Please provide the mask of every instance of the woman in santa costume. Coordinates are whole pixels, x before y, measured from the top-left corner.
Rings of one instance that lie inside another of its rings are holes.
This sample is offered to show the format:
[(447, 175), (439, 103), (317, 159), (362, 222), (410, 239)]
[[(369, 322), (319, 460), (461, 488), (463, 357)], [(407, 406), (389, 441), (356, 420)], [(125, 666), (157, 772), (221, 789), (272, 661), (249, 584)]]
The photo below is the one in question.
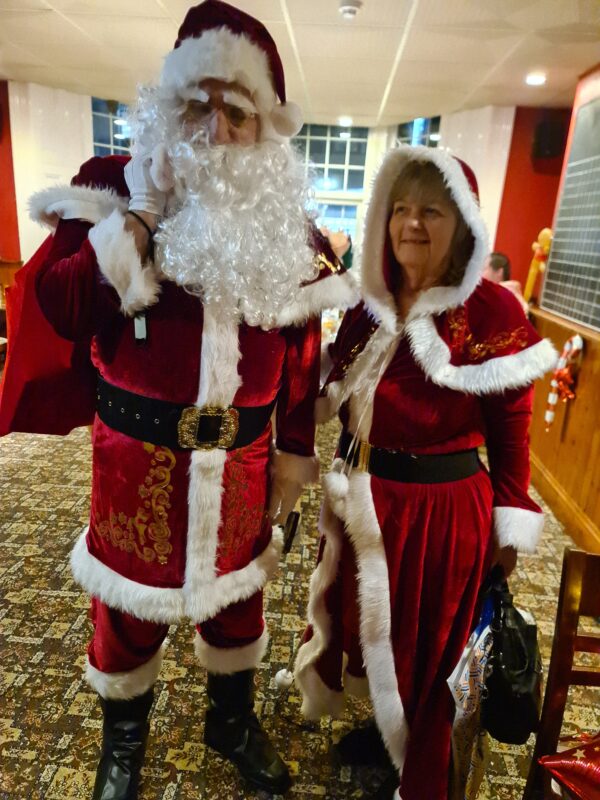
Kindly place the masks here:
[[(104, 715), (103, 747), (93, 800), (134, 800), (148, 732), (148, 718), (169, 625), (187, 618), (197, 626), (196, 654), (208, 673), (205, 742), (233, 762), (251, 786), (281, 794), (291, 785), (287, 767), (272, 746), (253, 712), (253, 680), (268, 643), (262, 610), (262, 588), (277, 566), (281, 546), (271, 524), (284, 522), (304, 484), (317, 478), (313, 408), (318, 391), (321, 311), (325, 306), (355, 304), (357, 293), (327, 243), (307, 222), (305, 173), (287, 140), (302, 126), (298, 108), (286, 100), (282, 65), (272, 38), (260, 22), (221, 1), (208, 0), (187, 13), (173, 51), (167, 56), (159, 86), (142, 89), (133, 122), (136, 145), (132, 161), (115, 157), (87, 161), (70, 187), (54, 187), (32, 199), (33, 214), (56, 228), (34, 262), (39, 306), (62, 342), (89, 343), (98, 378), (93, 436), (93, 477), (90, 524), (74, 547), (71, 562), (76, 579), (91, 595), (94, 632), (88, 651), (86, 678), (100, 696)], [(49, 390), (30, 429), (61, 433), (70, 428)], [(271, 415), (276, 406), (277, 448), (272, 447)], [(6, 382), (19, 372), (8, 360)]]
[[(405, 800), (442, 800), (447, 797), (453, 703), (446, 681), (458, 661), (474, 623), (480, 587), (493, 562), (502, 564), (507, 575), (514, 566), (517, 551), (533, 552), (544, 522), (540, 509), (529, 497), (528, 427), (531, 413), (532, 382), (552, 367), (556, 356), (550, 341), (540, 340), (511, 293), (480, 277), (489, 246), (478, 206), (476, 180), (469, 167), (440, 149), (403, 147), (390, 151), (377, 175), (366, 220), (362, 259), (363, 302), (346, 314), (334, 347), (334, 364), (317, 407), (322, 421), (338, 412), (344, 429), (331, 471), (325, 478), (319, 562), (311, 581), (308, 632), (297, 659), (295, 677), (303, 695), (303, 712), (310, 719), (342, 713), (345, 693), (370, 695), (379, 732), (397, 773), (382, 789), (380, 796)], [(351, 732), (340, 747), (343, 754), (369, 751), (373, 729)], [(487, 445), (489, 472), (479, 463), (477, 447)]]

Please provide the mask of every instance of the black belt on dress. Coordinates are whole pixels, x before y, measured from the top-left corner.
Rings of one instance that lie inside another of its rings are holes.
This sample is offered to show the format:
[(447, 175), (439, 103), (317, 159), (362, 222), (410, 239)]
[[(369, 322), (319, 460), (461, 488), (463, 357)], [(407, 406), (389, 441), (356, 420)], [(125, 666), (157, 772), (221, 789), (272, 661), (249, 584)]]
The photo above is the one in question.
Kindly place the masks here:
[[(401, 482), (430, 484), (454, 481), (469, 477), (477, 473), (481, 468), (477, 450), (473, 449), (446, 454), (430, 455), (416, 455), (401, 451), (375, 447), (363, 441), (357, 440), (352, 448), (349, 460), (353, 467), (367, 472), (378, 477)], [(339, 453), (341, 458), (346, 460), (350, 451), (353, 435), (343, 430), (339, 444)]]
[(257, 407), (237, 407), (189, 406), (143, 396), (112, 385), (99, 376), (97, 392), (97, 412), (100, 419), (109, 427), (136, 439), (172, 449), (191, 449), (208, 450), (217, 449), (232, 450), (246, 446), (255, 441), (265, 430), (275, 405), (275, 400), (268, 405)]

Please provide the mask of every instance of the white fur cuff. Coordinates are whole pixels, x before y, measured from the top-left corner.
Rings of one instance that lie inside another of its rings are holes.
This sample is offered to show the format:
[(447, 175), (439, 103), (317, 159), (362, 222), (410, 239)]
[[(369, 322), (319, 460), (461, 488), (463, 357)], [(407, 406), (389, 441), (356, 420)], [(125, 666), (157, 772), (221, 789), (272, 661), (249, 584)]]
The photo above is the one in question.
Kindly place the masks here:
[(153, 686), (159, 674), (166, 645), (165, 642), (149, 661), (137, 668), (125, 672), (109, 673), (102, 672), (94, 667), (87, 660), (85, 677), (89, 685), (104, 699), (119, 700), (128, 700), (143, 694)]
[(496, 538), (500, 547), (511, 546), (523, 553), (534, 553), (544, 525), (544, 514), (526, 509), (510, 507), (494, 507), (493, 512), (493, 525)]
[(124, 314), (132, 316), (157, 302), (160, 291), (160, 285), (153, 265), (143, 266), (132, 234), (125, 230), (125, 218), (119, 210), (115, 210), (109, 217), (101, 221), (90, 230), (89, 239), (95, 251), (100, 270), (105, 278), (116, 290), (121, 300), (121, 307)]
[(241, 671), (258, 668), (265, 654), (269, 639), (268, 631), (265, 627), (262, 634), (256, 641), (244, 646), (233, 648), (218, 648), (207, 643), (200, 635), (196, 634), (194, 646), (196, 655), (200, 664), (210, 672), (216, 674), (231, 674)]

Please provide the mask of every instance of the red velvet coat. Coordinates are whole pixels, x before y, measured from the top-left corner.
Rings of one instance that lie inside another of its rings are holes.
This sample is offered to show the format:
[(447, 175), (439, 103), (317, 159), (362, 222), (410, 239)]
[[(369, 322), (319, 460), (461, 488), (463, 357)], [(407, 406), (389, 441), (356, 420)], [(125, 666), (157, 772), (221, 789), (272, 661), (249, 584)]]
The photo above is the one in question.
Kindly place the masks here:
[[(303, 695), (303, 712), (311, 718), (342, 712), (345, 693), (370, 693), (378, 726), (401, 779), (401, 800), (447, 797), (453, 701), (446, 683), (464, 648), (474, 620), (479, 589), (490, 564), (493, 541), (533, 552), (544, 521), (540, 509), (529, 497), (528, 427), (531, 413), (531, 382), (553, 366), (556, 356), (551, 343), (541, 340), (525, 317), (517, 299), (506, 290), (479, 278), (488, 246), (477, 204), (458, 163), (445, 153), (425, 148), (400, 148), (389, 153), (376, 180), (366, 222), (362, 261), (363, 303), (347, 313), (332, 351), (333, 367), (317, 407), (322, 420), (338, 411), (345, 430), (374, 446), (418, 455), (457, 452), (487, 444), (490, 468), (465, 479), (436, 484), (408, 484), (347, 468), (338, 457), (324, 483), (325, 499), (321, 517), (322, 549), (312, 581), (308, 612), (310, 630), (297, 658), (296, 678)], [(443, 174), (455, 202), (474, 238), (473, 251), (460, 286), (437, 286), (422, 293), (404, 322), (399, 321), (389, 281), (392, 267), (386, 242), (392, 188), (405, 161), (414, 157), (433, 162)]]
[[(72, 564), (76, 579), (89, 591), (107, 604), (143, 619), (172, 623), (185, 615), (198, 623), (259, 590), (276, 567), (279, 551), (267, 512), (270, 483), (297, 488), (315, 477), (313, 406), (318, 389), (321, 308), (337, 301), (342, 305), (356, 294), (324, 241), (315, 236), (322, 268), (316, 282), (298, 289), (296, 300), (285, 310), (279, 326), (268, 330), (224, 321), (216, 311), (171, 282), (161, 281), (152, 268), (143, 269), (131, 236), (123, 229), (127, 192), (123, 177), (124, 159), (95, 159), (85, 164), (70, 188), (49, 190), (36, 200), (40, 218), (58, 223), (50, 245), (36, 269), (37, 296), (44, 315), (60, 338), (59, 344), (91, 342), (91, 359), (98, 373), (110, 383), (145, 396), (182, 404), (251, 407), (267, 405), (277, 398), (277, 450), (273, 467), (270, 425), (252, 445), (229, 452), (176, 450), (143, 442), (111, 429), (96, 417), (93, 430), (93, 476), (90, 526), (73, 549)], [(145, 308), (148, 340), (141, 344), (135, 341), (133, 315)], [(48, 432), (70, 430), (69, 421), (47, 415)]]

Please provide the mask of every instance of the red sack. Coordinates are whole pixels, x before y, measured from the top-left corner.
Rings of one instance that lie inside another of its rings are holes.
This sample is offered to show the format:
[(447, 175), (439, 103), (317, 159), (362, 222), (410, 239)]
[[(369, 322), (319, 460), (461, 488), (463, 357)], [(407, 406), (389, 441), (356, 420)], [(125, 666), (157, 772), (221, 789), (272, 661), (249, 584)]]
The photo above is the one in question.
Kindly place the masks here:
[(49, 236), (32, 257), (15, 275), (15, 284), (6, 291), (7, 336), (8, 342), (4, 375), (0, 387), (0, 436), (13, 432), (56, 434), (66, 434), (76, 427), (91, 424), (94, 419), (96, 375), (90, 359), (90, 341), (73, 343), (59, 336), (43, 315), (36, 297), (36, 275), (43, 265), (51, 247), (53, 236)]

